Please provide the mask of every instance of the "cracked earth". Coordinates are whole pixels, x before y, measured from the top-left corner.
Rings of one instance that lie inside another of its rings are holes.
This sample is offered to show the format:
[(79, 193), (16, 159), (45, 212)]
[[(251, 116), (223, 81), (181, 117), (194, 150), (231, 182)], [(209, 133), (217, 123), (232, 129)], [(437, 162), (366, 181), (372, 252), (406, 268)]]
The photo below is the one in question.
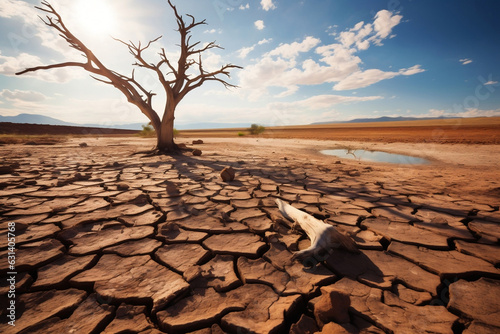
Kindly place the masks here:
[[(1, 333), (317, 333), (498, 333), (500, 329), (500, 189), (497, 145), (405, 144), (405, 152), (429, 158), (431, 165), (397, 165), (355, 161), (320, 155), (318, 150), (338, 147), (341, 143), (321, 141), (254, 139), (206, 139), (204, 144), (188, 146), (202, 150), (202, 155), (157, 156), (149, 157), (134, 153), (154, 146), (152, 140), (133, 138), (91, 138), (70, 140), (51, 146), (2, 145), (0, 166), (0, 253)], [(329, 224), (353, 238), (361, 252), (356, 254), (340, 249), (298, 262), (291, 261), (292, 254), (311, 245), (305, 234), (281, 216), (274, 202), (277, 197)], [(16, 327), (7, 324), (8, 291), (7, 233), (10, 222), (15, 222), (16, 248)], [(401, 152), (401, 145), (372, 143), (362, 148)], [(223, 182), (219, 173), (227, 166), (236, 171), (235, 181)]]

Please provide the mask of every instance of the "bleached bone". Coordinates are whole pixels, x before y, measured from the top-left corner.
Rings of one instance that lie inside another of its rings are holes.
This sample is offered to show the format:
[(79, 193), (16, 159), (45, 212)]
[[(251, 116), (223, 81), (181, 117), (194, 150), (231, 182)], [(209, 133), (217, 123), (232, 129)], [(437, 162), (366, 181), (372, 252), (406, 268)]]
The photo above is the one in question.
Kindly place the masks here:
[(331, 253), (332, 249), (341, 247), (351, 252), (358, 253), (359, 251), (354, 241), (349, 237), (337, 231), (334, 226), (325, 223), (302, 211), (295, 208), (279, 199), (275, 199), (281, 213), (285, 218), (295, 222), (303, 229), (311, 241), (311, 246), (304, 250), (296, 252), (292, 257), (292, 259), (298, 259), (302, 261), (311, 258), (319, 260), (323, 260), (327, 258), (317, 258)]

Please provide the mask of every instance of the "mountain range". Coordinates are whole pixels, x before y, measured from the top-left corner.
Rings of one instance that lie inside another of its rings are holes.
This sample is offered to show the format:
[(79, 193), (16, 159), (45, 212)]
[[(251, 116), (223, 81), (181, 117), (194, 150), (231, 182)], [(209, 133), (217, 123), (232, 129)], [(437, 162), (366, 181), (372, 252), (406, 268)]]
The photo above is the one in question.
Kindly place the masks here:
[(449, 119), (458, 118), (460, 117), (421, 117), (423, 118), (415, 117), (404, 117), (400, 116), (396, 117), (386, 116), (381, 117), (373, 118), (359, 118), (347, 121), (336, 121), (318, 122), (310, 124), (312, 125), (317, 125), (337, 123), (360, 123), (383, 122), (406, 121), (424, 120), (445, 119)]

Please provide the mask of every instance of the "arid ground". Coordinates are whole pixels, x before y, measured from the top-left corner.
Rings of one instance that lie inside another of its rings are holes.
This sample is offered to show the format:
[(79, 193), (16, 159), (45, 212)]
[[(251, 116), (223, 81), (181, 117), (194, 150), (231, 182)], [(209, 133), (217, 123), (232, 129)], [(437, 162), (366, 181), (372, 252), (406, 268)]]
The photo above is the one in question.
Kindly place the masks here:
[[(305, 135), (282, 139), (277, 131), (268, 135), (219, 138), (205, 133), (185, 133), (177, 140), (202, 151), (202, 155), (148, 156), (136, 153), (154, 147), (154, 140), (131, 137), (70, 138), (52, 145), (0, 145), (1, 283), (1, 333), (417, 333), (498, 333), (500, 329), (500, 228), (499, 127), (484, 125), (484, 132), (461, 125), (456, 130), (442, 126), (426, 129), (407, 126), (405, 130), (359, 130), (348, 139), (324, 137), (319, 130), (295, 129)], [(303, 263), (290, 261), (293, 253), (310, 245), (306, 235), (281, 216), (275, 203), (277, 197), (349, 234), (361, 250), (358, 254), (339, 249), (307, 259)], [(347, 147), (411, 155), (427, 159), (429, 164), (405, 165), (352, 160), (320, 154), (321, 150)], [(15, 265), (9, 269), (8, 228), (15, 225)], [(236, 170), (235, 181), (223, 182), (219, 175), (226, 166)], [(15, 301), (15, 327), (8, 325), (11, 301)], [(9, 277), (16, 276), (15, 298), (10, 298)], [(192, 145), (192, 139), (203, 139), (204, 144)], [(437, 135), (428, 138), (426, 130)], [(464, 140), (457, 135), (461, 128)]]

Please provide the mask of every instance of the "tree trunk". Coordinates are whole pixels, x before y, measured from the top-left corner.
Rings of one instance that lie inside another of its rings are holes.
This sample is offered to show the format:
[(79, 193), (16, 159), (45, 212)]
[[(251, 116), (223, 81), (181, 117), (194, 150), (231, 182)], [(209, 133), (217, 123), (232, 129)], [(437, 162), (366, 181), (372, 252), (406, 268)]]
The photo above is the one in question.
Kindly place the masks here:
[(163, 152), (172, 152), (178, 150), (178, 146), (174, 143), (174, 115), (176, 106), (177, 105), (173, 102), (168, 101), (166, 106), (164, 115), (162, 120), (160, 129), (157, 130), (157, 147), (158, 151)]

